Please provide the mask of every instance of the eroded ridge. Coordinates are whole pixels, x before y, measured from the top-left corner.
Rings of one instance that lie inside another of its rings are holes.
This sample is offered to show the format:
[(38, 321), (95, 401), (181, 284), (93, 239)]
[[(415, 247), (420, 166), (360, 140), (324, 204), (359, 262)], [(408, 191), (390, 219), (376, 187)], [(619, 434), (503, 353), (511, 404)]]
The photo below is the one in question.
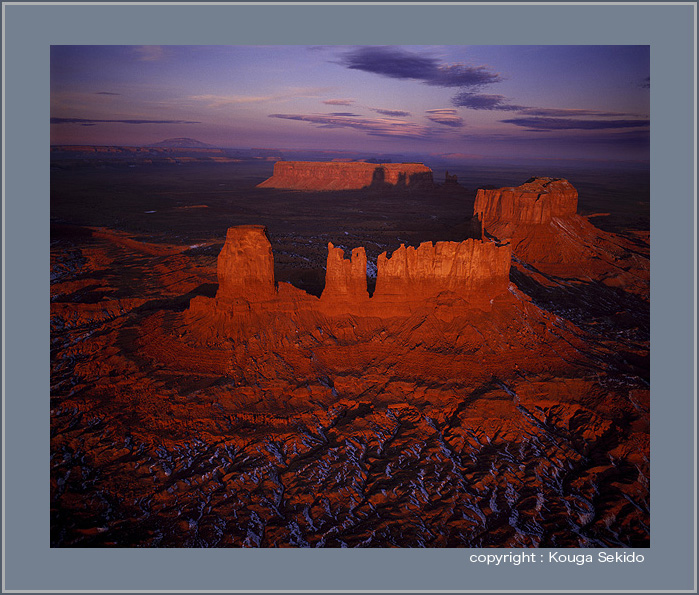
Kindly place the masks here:
[(510, 251), (508, 246), (472, 239), (461, 242), (423, 242), (418, 248), (402, 246), (389, 257), (385, 252), (378, 257), (376, 291), (370, 298), (367, 288), (367, 259), (364, 247), (354, 248), (349, 259), (345, 258), (344, 251), (329, 244), (326, 271), (326, 284), (320, 299), (286, 283), (275, 283), (273, 255), (265, 226), (250, 226), (229, 228), (226, 241), (217, 261), (219, 288), (214, 298), (199, 296), (192, 299), (189, 310), (191, 317), (213, 316), (212, 324), (220, 323), (239, 326), (256, 313), (274, 312), (291, 314), (306, 311), (314, 311), (329, 316), (343, 316), (350, 315), (388, 317), (408, 316), (417, 310), (435, 308), (438, 303), (450, 302), (458, 309), (489, 309), (492, 299), (506, 292), (509, 284)]

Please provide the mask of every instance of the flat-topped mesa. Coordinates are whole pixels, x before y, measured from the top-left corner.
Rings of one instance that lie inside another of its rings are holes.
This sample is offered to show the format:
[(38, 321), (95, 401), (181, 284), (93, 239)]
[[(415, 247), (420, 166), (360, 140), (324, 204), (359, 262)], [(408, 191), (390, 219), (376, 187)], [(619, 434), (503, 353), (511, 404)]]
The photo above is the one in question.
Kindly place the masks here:
[(474, 214), (481, 222), (485, 231), (491, 231), (495, 226), (499, 227), (500, 234), (494, 234), (502, 238), (512, 233), (519, 224), (542, 224), (550, 222), (554, 218), (563, 218), (575, 215), (577, 211), (578, 192), (566, 179), (535, 177), (518, 187), (508, 187), (496, 189), (478, 189), (474, 206)]
[(577, 214), (578, 193), (567, 180), (554, 178), (532, 178), (520, 187), (478, 191), (473, 211), (480, 222), (484, 235), (507, 241), (515, 258), (514, 267), (531, 266), (527, 274), (540, 274), (570, 279), (592, 279), (613, 287), (622, 287), (628, 291), (648, 294), (648, 260), (639, 255), (629, 241), (618, 235), (598, 229), (585, 217)]
[(240, 298), (250, 301), (260, 301), (271, 299), (275, 296), (274, 261), (270, 242), (267, 236), (266, 227), (259, 225), (246, 225), (228, 229), (225, 243), (217, 259), (217, 274), (219, 286), (216, 296), (216, 300), (232, 301)]
[(378, 164), (362, 162), (307, 162), (281, 161), (274, 164), (273, 176), (257, 186), (259, 188), (268, 188), (315, 191), (353, 190), (367, 188), (399, 188), (430, 187), (434, 186), (432, 170), (422, 163), (394, 163)]
[(372, 299), (380, 301), (398, 301), (413, 302), (433, 298), (445, 292), (450, 292), (473, 303), (484, 303), (508, 289), (511, 256), (510, 247), (474, 239), (468, 239), (460, 242), (423, 242), (418, 248), (401, 246), (389, 258), (384, 252), (378, 257), (376, 290)]
[(364, 300), (369, 298), (367, 287), (367, 261), (365, 249), (361, 247), (353, 249), (350, 259), (345, 259), (343, 249), (334, 247), (333, 243), (329, 243), (326, 271), (325, 286), (321, 298), (324, 302), (336, 300)]

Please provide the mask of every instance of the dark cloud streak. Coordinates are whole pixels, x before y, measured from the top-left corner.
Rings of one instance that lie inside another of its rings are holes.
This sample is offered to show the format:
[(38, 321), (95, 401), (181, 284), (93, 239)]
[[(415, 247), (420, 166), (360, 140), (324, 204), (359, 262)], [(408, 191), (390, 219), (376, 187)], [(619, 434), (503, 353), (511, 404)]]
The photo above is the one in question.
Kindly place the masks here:
[(363, 131), (372, 136), (410, 138), (425, 140), (430, 138), (435, 132), (423, 126), (410, 122), (377, 118), (348, 117), (343, 115), (321, 114), (270, 114), (268, 117), (307, 122), (314, 124), (318, 127), (328, 129), (349, 128)]
[(417, 80), (429, 85), (445, 87), (477, 87), (501, 81), (499, 74), (490, 72), (486, 67), (480, 66), (474, 67), (461, 64), (441, 64), (437, 59), (389, 46), (368, 46), (357, 48), (348, 52), (341, 58), (340, 63), (350, 69), (368, 72), (395, 79)]
[(463, 119), (458, 115), (457, 110), (451, 109), (435, 109), (426, 111), (426, 117), (433, 122), (452, 127), (463, 127), (464, 123)]
[(585, 117), (589, 116), (602, 117), (636, 116), (640, 114), (633, 114), (622, 112), (608, 112), (595, 110), (581, 109), (574, 109), (540, 108), (533, 107), (529, 108), (524, 108), (519, 112), (525, 115), (535, 116), (558, 117)]
[(406, 117), (411, 115), (411, 113), (406, 111), (398, 110), (392, 110), (376, 108), (368, 108), (373, 111), (382, 115), (388, 116), (399, 117)]
[(452, 100), (453, 105), (469, 109), (495, 111), (511, 111), (530, 116), (573, 118), (574, 117), (612, 117), (637, 116), (640, 115), (622, 112), (610, 112), (597, 110), (564, 108), (549, 108), (531, 107), (507, 103), (507, 97), (500, 95), (490, 95), (467, 92), (463, 92), (456, 95)]
[(197, 121), (175, 120), (150, 120), (128, 119), (94, 119), (72, 118), (63, 118), (53, 117), (49, 120), (51, 124), (69, 124), (92, 125), (103, 123), (137, 124), (200, 124), (202, 123)]
[(527, 108), (525, 106), (513, 105), (506, 103), (506, 97), (499, 95), (491, 95), (479, 94), (468, 92), (461, 92), (452, 99), (452, 104), (458, 107), (464, 107), (477, 110), (519, 111)]
[(616, 129), (646, 127), (650, 125), (650, 120), (646, 119), (640, 120), (577, 120), (569, 118), (524, 117), (501, 120), (501, 122), (513, 124), (517, 126), (528, 128), (535, 131), (552, 130), (593, 130)]

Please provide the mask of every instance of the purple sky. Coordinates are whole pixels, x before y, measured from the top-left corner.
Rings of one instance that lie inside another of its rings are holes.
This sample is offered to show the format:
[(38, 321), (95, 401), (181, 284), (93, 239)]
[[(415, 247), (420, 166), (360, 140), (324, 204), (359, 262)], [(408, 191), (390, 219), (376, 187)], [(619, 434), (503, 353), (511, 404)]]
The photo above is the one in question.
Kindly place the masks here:
[(649, 84), (650, 54), (648, 46), (51, 46), (51, 143), (58, 144), (145, 145), (174, 137), (189, 137), (219, 147), (345, 150), (385, 153), (395, 152), (515, 158), (521, 157), (647, 160), (649, 155)]

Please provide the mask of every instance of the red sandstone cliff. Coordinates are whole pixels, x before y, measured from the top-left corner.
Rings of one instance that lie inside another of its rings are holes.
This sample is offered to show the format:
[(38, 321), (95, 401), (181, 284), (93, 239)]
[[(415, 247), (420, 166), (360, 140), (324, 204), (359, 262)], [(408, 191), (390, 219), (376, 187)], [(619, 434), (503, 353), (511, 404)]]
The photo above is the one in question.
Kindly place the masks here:
[(591, 279), (633, 291), (648, 292), (649, 261), (624, 237), (598, 229), (585, 218), (576, 214), (578, 193), (566, 179), (544, 178), (531, 178), (522, 186), (478, 191), (474, 207), (474, 215), (480, 220), (484, 235), (510, 242), (512, 253), (518, 260), (531, 265), (543, 273), (566, 278)]
[(219, 287), (216, 297), (221, 300), (230, 300), (244, 297), (249, 300), (258, 301), (271, 298), (275, 295), (274, 261), (270, 243), (264, 226), (256, 225), (249, 225), (229, 228), (224, 246), (217, 260), (217, 272)]
[(371, 187), (400, 187), (433, 186), (432, 170), (424, 165), (416, 163), (377, 164), (361, 162), (304, 162), (282, 161), (275, 163), (272, 177), (258, 185), (259, 188), (271, 188), (314, 191), (350, 190)]
[(485, 230), (499, 237), (507, 237), (513, 233), (517, 226), (524, 224), (547, 224), (554, 218), (575, 216), (577, 210), (578, 192), (566, 179), (544, 178), (531, 178), (522, 186), (496, 189), (479, 189), (474, 203), (474, 215), (478, 216)]
[(340, 248), (336, 248), (329, 242), (325, 286), (321, 299), (326, 302), (346, 299), (355, 300), (361, 300), (368, 299), (367, 282), (367, 260), (364, 248), (360, 247), (353, 250), (349, 260), (344, 258), (344, 251)]
[(389, 299), (396, 300), (414, 301), (434, 297), (446, 291), (473, 300), (478, 296), (488, 299), (506, 290), (509, 284), (510, 252), (509, 247), (473, 239), (469, 239), (462, 242), (423, 242), (418, 248), (402, 246), (389, 257), (384, 253), (379, 256), (377, 264), (377, 281), (374, 299), (385, 301)]
[(319, 315), (343, 318), (349, 316), (385, 318), (408, 316), (418, 310), (428, 312), (451, 304), (456, 310), (471, 309), (488, 310), (493, 298), (506, 292), (509, 284), (510, 247), (472, 239), (461, 242), (425, 242), (417, 248), (402, 246), (389, 257), (384, 252), (378, 258), (376, 293), (370, 298), (367, 291), (366, 256), (364, 248), (355, 248), (349, 259), (345, 259), (343, 250), (329, 244), (325, 288), (320, 299), (286, 283), (275, 284), (273, 256), (264, 226), (243, 226), (229, 229), (225, 244), (217, 260), (219, 288), (215, 298), (197, 296), (191, 300), (186, 319), (202, 328), (208, 326), (215, 333), (214, 326), (236, 334), (249, 325), (258, 326), (281, 316), (290, 317), (303, 326), (302, 318)]

